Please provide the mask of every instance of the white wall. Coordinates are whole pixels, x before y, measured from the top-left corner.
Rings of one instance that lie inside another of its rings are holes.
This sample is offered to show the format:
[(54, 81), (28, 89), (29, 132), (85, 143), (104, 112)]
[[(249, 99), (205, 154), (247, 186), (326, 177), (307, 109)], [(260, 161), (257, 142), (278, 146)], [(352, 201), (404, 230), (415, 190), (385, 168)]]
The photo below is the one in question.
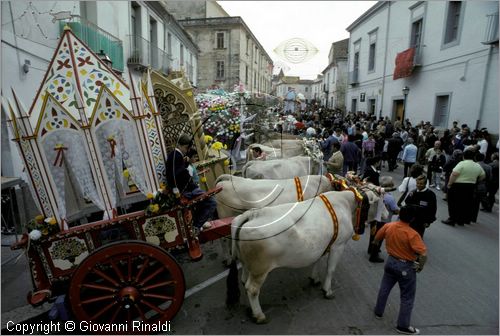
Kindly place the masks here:
[[(394, 100), (403, 99), (402, 88), (407, 85), (410, 89), (407, 101), (406, 116), (416, 123), (421, 120), (434, 122), (436, 95), (449, 93), (451, 95), (448, 127), (454, 119), (475, 128), (481, 105), (481, 98), (485, 89), (481, 127), (488, 126), (490, 133), (498, 133), (498, 46), (494, 49), (487, 69), (488, 52), (490, 47), (481, 43), (483, 39), (486, 26), (486, 15), (498, 10), (498, 3), (489, 1), (463, 2), (464, 8), (460, 39), (457, 45), (443, 49), (443, 39), (447, 2), (441, 1), (421, 2), (419, 7), (412, 8), (417, 2), (398, 1), (389, 3), (351, 31), (349, 46), (349, 72), (353, 69), (353, 43), (361, 38), (359, 73), (359, 85), (348, 87), (346, 106), (350, 111), (351, 98), (358, 98), (358, 110), (367, 111), (369, 98), (374, 97), (377, 101), (377, 110), (382, 109), (382, 115), (392, 117)], [(393, 80), (396, 55), (410, 47), (411, 16), (424, 15), (422, 65), (416, 68), (410, 77)], [(378, 27), (375, 72), (368, 73), (368, 33)], [(362, 91), (367, 96), (364, 103), (359, 103), (359, 95)], [(485, 73), (489, 76), (485, 85)]]

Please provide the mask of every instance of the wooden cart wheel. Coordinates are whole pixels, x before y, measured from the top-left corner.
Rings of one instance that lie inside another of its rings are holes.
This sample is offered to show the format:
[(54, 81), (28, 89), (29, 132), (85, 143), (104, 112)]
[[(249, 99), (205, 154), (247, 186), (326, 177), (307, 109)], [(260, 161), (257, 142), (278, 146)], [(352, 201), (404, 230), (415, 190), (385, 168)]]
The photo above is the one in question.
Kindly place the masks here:
[(145, 242), (125, 240), (107, 245), (95, 251), (79, 264), (72, 277), (69, 289), (69, 300), (75, 317), (81, 321), (91, 321), (97, 323), (128, 323), (130, 333), (133, 321), (141, 321), (145, 324), (155, 324), (171, 320), (179, 310), (183, 302), (185, 291), (185, 280), (182, 270), (174, 258), (167, 252), (159, 247)]

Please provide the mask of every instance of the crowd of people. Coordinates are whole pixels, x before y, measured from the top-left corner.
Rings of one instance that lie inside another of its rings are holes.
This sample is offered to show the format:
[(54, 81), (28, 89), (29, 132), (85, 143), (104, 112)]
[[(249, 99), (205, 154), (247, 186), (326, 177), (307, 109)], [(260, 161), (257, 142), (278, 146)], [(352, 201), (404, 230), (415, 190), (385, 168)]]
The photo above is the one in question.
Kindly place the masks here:
[(323, 157), (328, 172), (344, 176), (347, 171), (354, 171), (365, 180), (390, 190), (395, 186), (390, 175), (381, 176), (382, 169), (392, 172), (402, 166), (404, 178), (398, 189), (402, 193), (397, 202), (390, 192), (384, 194), (383, 202), (389, 214), (386, 218), (378, 218), (370, 224), (370, 234), (368, 250), (369, 261), (374, 263), (385, 262), (380, 256), (381, 241), (385, 239), (388, 256), (374, 311), (376, 318), (382, 318), (387, 300), (393, 286), (398, 282), (401, 293), (401, 302), (396, 331), (402, 334), (418, 334), (419, 330), (410, 324), (416, 289), (416, 274), (422, 270), (427, 258), (427, 249), (423, 240), (425, 230), (437, 219), (437, 193), (442, 191), (442, 200), (447, 201), (449, 218), (441, 222), (451, 226), (476, 223), (479, 211), (491, 212), (495, 203), (495, 196), (499, 187), (499, 140), (494, 147), (491, 137), (486, 128), (471, 130), (467, 124), (459, 125), (455, 120), (449, 129), (435, 128), (429, 121), (413, 124), (409, 119), (392, 121), (388, 118), (376, 117), (363, 112), (349, 113), (344, 117), (340, 111), (335, 111), (327, 117), (321, 118), (321, 114), (308, 114), (305, 119), (285, 116), (279, 130), (317, 139), (323, 152)]
[[(459, 125), (455, 120), (449, 129), (438, 129), (429, 122), (422, 121), (414, 125), (409, 119), (403, 121), (399, 118), (393, 123), (388, 117), (380, 118), (362, 112), (343, 114), (338, 110), (327, 114), (310, 111), (302, 116), (283, 115), (275, 127), (275, 131), (292, 133), (317, 140), (323, 153), (323, 159), (328, 172), (343, 176), (349, 171), (354, 171), (364, 180), (389, 190), (383, 195), (383, 203), (388, 211), (388, 217), (382, 218), (380, 214), (371, 224), (368, 251), (370, 262), (377, 263), (385, 262), (380, 256), (381, 241), (386, 240), (387, 259), (374, 311), (376, 318), (382, 318), (388, 297), (394, 285), (398, 282), (401, 292), (401, 302), (396, 331), (403, 334), (418, 334), (419, 330), (410, 325), (411, 316), (416, 289), (416, 274), (422, 270), (427, 258), (427, 249), (423, 240), (425, 231), (437, 218), (437, 193), (442, 191), (442, 199), (447, 201), (449, 218), (441, 222), (451, 226), (476, 223), (479, 211), (491, 212), (495, 203), (495, 196), (499, 187), (499, 142), (494, 146), (487, 129), (471, 130), (467, 124)], [(184, 134), (180, 138), (176, 149), (169, 154), (166, 164), (167, 182), (186, 198), (191, 199), (203, 193), (198, 184), (196, 170), (192, 164), (195, 160), (195, 151), (191, 150), (192, 138)], [(216, 205), (213, 198), (208, 198), (195, 209), (194, 226), (201, 229), (205, 222), (214, 215)], [(398, 188), (402, 195), (396, 200), (390, 191), (396, 188), (392, 176), (381, 174), (384, 168), (390, 173), (401, 167), (404, 176)], [(266, 160), (265, 154), (260, 147), (253, 147), (253, 156), (258, 160)]]

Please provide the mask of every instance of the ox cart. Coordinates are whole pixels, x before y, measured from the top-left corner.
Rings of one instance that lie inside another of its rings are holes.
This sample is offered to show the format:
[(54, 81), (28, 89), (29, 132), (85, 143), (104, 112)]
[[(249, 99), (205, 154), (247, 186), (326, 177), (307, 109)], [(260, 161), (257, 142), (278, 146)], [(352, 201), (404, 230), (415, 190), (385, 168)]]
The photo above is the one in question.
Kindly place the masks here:
[[(229, 173), (229, 157), (221, 152), (222, 143), (216, 142), (209, 148), (199, 111), (205, 114), (215, 128), (214, 118), (221, 114), (237, 117), (239, 112), (235, 105), (225, 110), (220, 99), (213, 105), (197, 105), (193, 88), (182, 72), (165, 74), (144, 68), (129, 69), (129, 82), (105, 62), (69, 27), (65, 26), (46, 73), (30, 107), (26, 109), (13, 90), (11, 97), (2, 97), (2, 108), (10, 112), (10, 126), (24, 166), (38, 216), (29, 223), (35, 224), (12, 249), (25, 249), (33, 282), (33, 291), (28, 294), (28, 303), (38, 305), (64, 295), (76, 319), (104, 323), (139, 320), (148, 325), (172, 319), (182, 305), (185, 291), (184, 275), (173, 255), (180, 250), (186, 250), (193, 261), (202, 258), (200, 243), (229, 235), (231, 218), (213, 221), (211, 228), (197, 235), (193, 227), (193, 210), (201, 201), (221, 191), (214, 186), (218, 176)], [(191, 200), (177, 196), (177, 201), (136, 212), (129, 207), (156, 201), (148, 195), (163, 194), (165, 178), (165, 161), (169, 152), (175, 149), (180, 134), (190, 134), (199, 159), (198, 168), (206, 170), (200, 181), (205, 193)], [(241, 130), (233, 125), (215, 125), (220, 129)], [(232, 130), (225, 138), (234, 136)]]
[(77, 320), (105, 324), (132, 323), (135, 319), (144, 324), (155, 324), (170, 321), (176, 314), (183, 303), (185, 291), (185, 281), (183, 272), (174, 255), (181, 251), (186, 251), (194, 262), (202, 258), (200, 243), (214, 240), (230, 234), (230, 225), (232, 218), (228, 218), (212, 221), (212, 227), (196, 236), (193, 229), (192, 207), (204, 199), (218, 193), (221, 188), (215, 188), (192, 200), (181, 199), (177, 206), (155, 215), (147, 216), (144, 211), (140, 211), (68, 229), (35, 241), (30, 240), (27, 234), (17, 243), (12, 246), (13, 249), (25, 249), (29, 262), (34, 290), (28, 293), (28, 302), (36, 306), (62, 295), (66, 295), (67, 303)]

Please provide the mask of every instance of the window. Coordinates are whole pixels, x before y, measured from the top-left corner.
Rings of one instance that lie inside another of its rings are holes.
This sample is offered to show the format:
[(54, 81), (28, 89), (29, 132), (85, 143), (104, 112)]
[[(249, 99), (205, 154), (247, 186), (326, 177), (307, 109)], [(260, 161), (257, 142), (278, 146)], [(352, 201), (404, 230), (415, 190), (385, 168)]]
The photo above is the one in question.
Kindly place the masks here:
[(448, 123), (449, 105), (450, 96), (448, 95), (440, 95), (436, 97), (436, 103), (434, 116), (434, 120), (433, 124), (436, 126), (442, 127), (446, 127)]
[(225, 48), (225, 36), (224, 32), (217, 32), (216, 35), (216, 47), (217, 49), (221, 49)]
[(167, 36), (167, 52), (169, 57), (171, 58), (172, 56), (172, 37), (171, 33), (168, 33)]
[(225, 66), (224, 61), (217, 61), (216, 64), (216, 78), (219, 79), (223, 79), (225, 76)]
[(355, 76), (357, 80), (357, 76), (359, 67), (359, 52), (356, 52), (354, 55), (354, 70)]
[(450, 1), (448, 4), (448, 8), (445, 26), (444, 45), (452, 42), (458, 41), (460, 24), (460, 20), (462, 7), (462, 1)]
[(246, 54), (248, 57), (249, 53), (250, 45), (250, 39), (248, 35), (246, 38)]
[(249, 86), (248, 85), (248, 65), (246, 65), (245, 68), (245, 85)]
[(258, 50), (257, 46), (255, 46), (254, 57), (254, 62), (256, 65), (257, 61), (258, 55)]
[(308, 92), (308, 88), (306, 86), (305, 88), (305, 92)]
[(368, 71), (374, 71), (375, 63), (375, 55), (376, 45), (375, 43), (371, 43), (369, 49), (369, 58)]
[(420, 19), (413, 22), (412, 27), (411, 43), (411, 47), (415, 47), (417, 53), (420, 48), (422, 35), (422, 27), (423, 19)]
[(183, 66), (184, 64), (184, 47), (181, 43), (180, 48), (180, 66)]
[(373, 72), (375, 69), (376, 51), (377, 31), (377, 30), (374, 31), (370, 33), (369, 34), (369, 49), (368, 68), (368, 72)]

